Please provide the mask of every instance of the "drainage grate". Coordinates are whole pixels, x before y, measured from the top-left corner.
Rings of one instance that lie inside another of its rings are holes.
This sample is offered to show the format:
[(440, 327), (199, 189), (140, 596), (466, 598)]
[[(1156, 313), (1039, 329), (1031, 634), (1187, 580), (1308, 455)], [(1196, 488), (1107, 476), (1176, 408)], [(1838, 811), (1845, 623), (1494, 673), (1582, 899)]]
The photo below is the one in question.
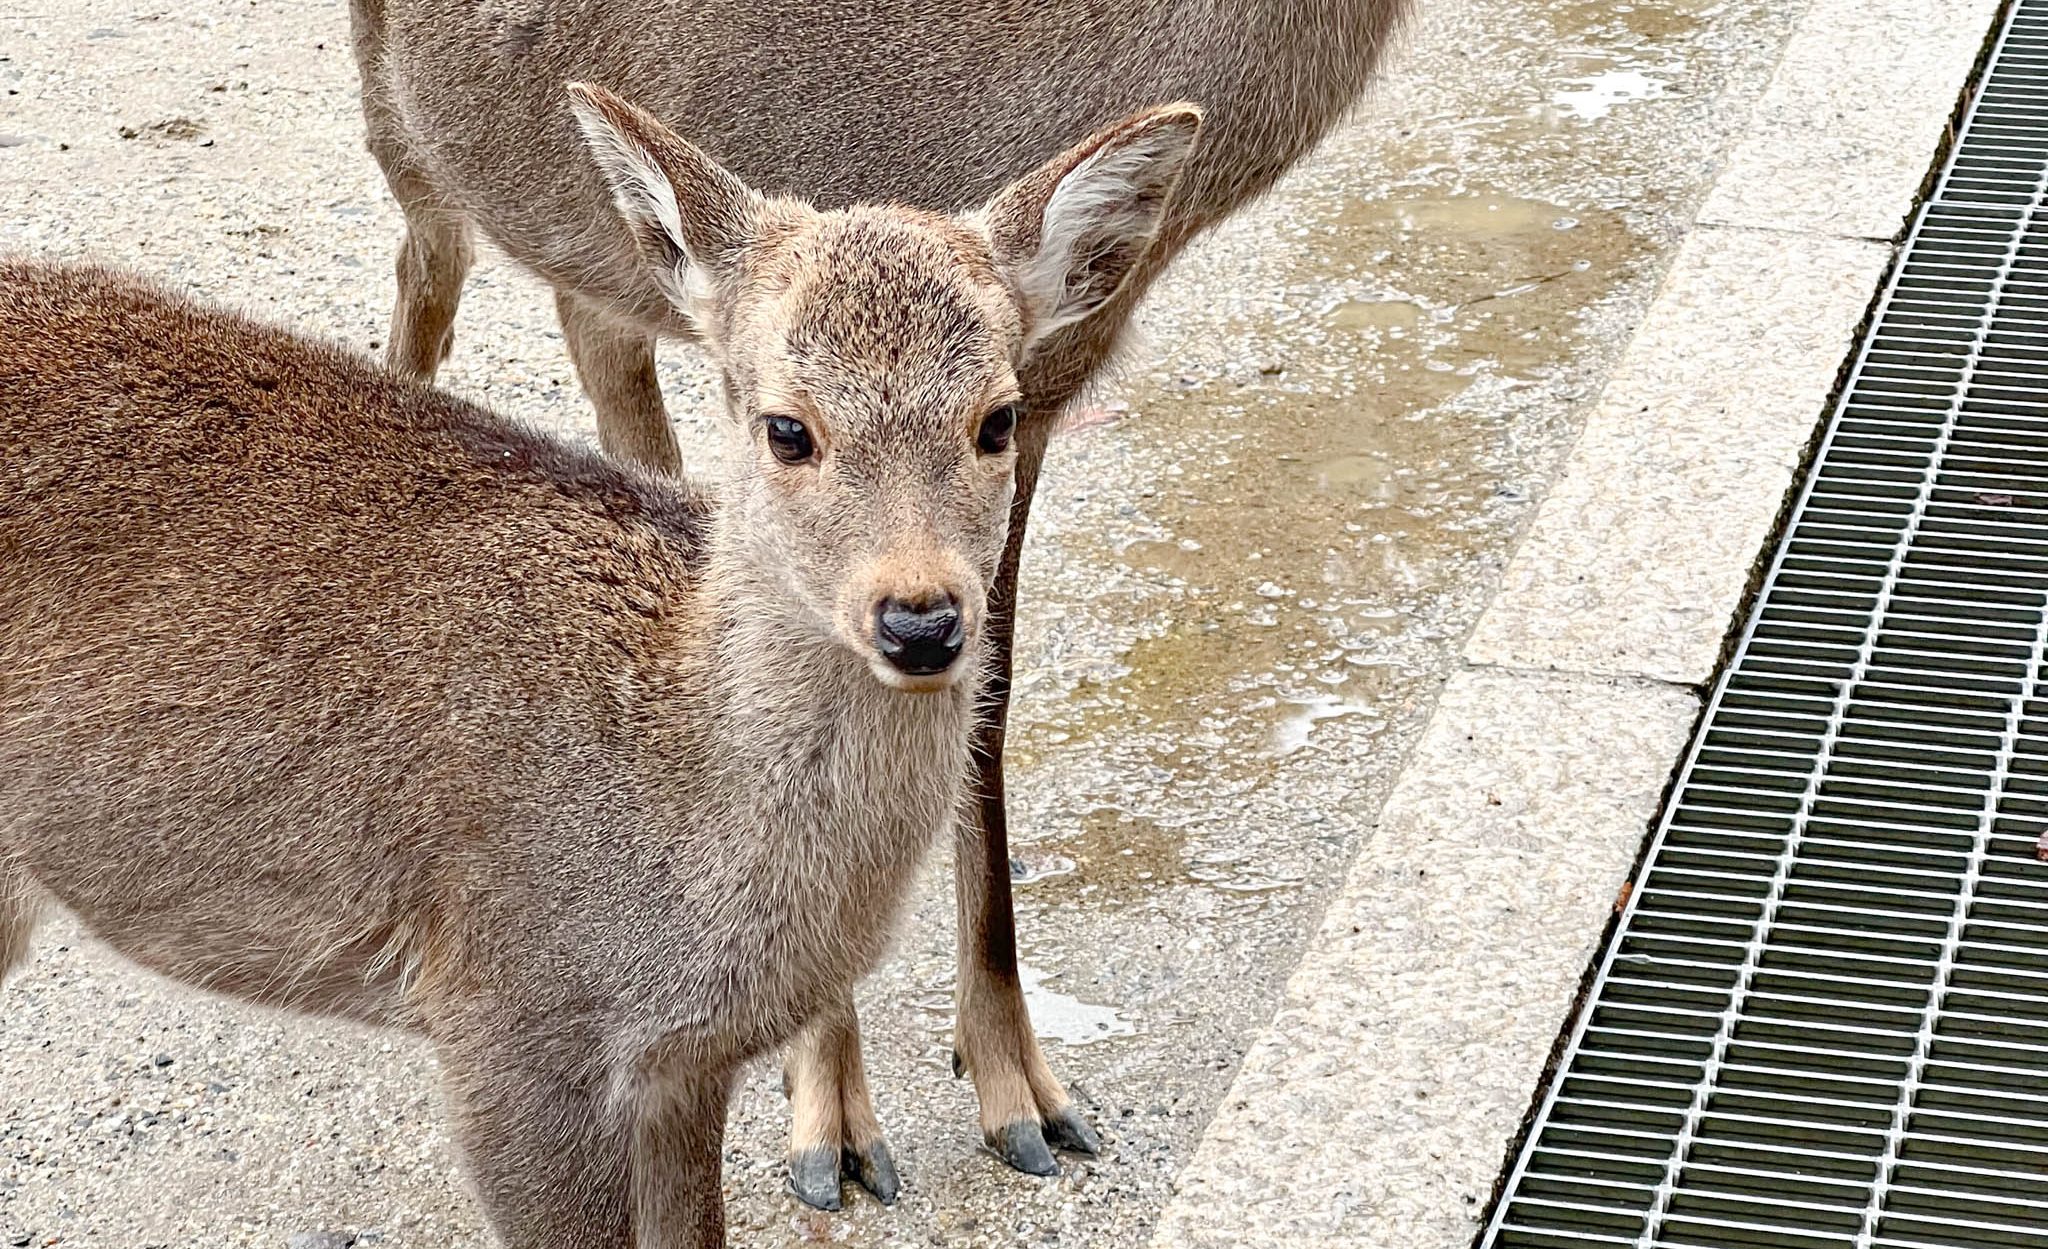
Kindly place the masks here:
[(1562, 1064), (1482, 1241), (1483, 1246), (1752, 1246), (1773, 1249), (1986, 1249), (2048, 1245), (2048, 866), (2036, 853), (2048, 824), (2048, 202), (2048, 0), (2017, 0), (1949, 165), (1913, 228), (1739, 648), (1722, 680)]

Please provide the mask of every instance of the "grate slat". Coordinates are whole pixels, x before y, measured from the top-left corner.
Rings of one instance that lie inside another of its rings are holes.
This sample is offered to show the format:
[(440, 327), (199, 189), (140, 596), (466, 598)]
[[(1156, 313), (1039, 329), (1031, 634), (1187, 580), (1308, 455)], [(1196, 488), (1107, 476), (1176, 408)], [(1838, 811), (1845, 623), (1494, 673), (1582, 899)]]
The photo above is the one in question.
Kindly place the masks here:
[(1717, 1249), (1991, 1249), (2048, 1244), (2048, 861), (2048, 630), (2048, 0), (2013, 0), (1947, 166), (1915, 218), (1738, 643), (1721, 677), (1578, 1021), (1481, 1241), (1482, 1249), (1707, 1246)]

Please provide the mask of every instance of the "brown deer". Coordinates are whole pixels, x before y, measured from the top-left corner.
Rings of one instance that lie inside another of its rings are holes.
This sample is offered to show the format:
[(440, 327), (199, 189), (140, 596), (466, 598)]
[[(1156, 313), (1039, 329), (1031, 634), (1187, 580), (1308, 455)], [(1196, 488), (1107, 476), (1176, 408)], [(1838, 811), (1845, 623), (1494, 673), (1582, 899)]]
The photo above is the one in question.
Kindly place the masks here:
[[(655, 378), (654, 340), (703, 333), (654, 281), (605, 205), (607, 189), (575, 155), (576, 133), (558, 99), (561, 81), (586, 78), (626, 92), (657, 115), (685, 121), (704, 148), (743, 177), (830, 205), (887, 200), (941, 211), (978, 203), (1082, 134), (1146, 105), (1189, 99), (1205, 108), (1205, 131), (1149, 249), (1103, 312), (1047, 336), (1020, 373), (1017, 484), (1008, 544), (987, 604), (991, 667), (976, 747), (975, 805), (958, 831), (956, 871), (960, 948), (954, 1061), (975, 1079), (986, 1141), (1013, 1167), (1044, 1175), (1057, 1170), (1047, 1143), (1094, 1152), (1098, 1139), (1040, 1054), (1018, 982), (1001, 763), (1008, 696), (1016, 566), (1047, 436), (1062, 409), (1111, 357), (1135, 303), (1187, 242), (1266, 190), (1359, 100), (1411, 0), (697, 0), (678, 5), (597, 0), (351, 0), (369, 143), (407, 217), (388, 360), (398, 370), (429, 379), (447, 353), (476, 228), (554, 287), (563, 332), (608, 450), (658, 471), (681, 463)], [(793, 1188), (810, 1204), (837, 1209), (841, 1161), (886, 1202), (897, 1184), (864, 1087), (851, 998), (836, 1003), (790, 1056)]]
[(829, 1012), (878, 958), (920, 856), (963, 804), (994, 577), (1013, 500), (1019, 370), (1037, 340), (1103, 306), (1146, 246), (1200, 122), (1193, 107), (1163, 106), (1113, 125), (962, 216), (871, 206), (829, 211), (758, 193), (650, 117), (597, 90), (576, 88), (576, 113), (659, 289), (688, 315), (722, 370), (738, 469), (713, 495), (544, 437), (350, 357), (103, 272), (0, 262), (0, 976), (22, 962), (39, 910), (59, 904), (130, 960), (183, 982), (269, 1005), (413, 1030), (437, 1048), (456, 1133), (489, 1221), (510, 1249), (706, 1249), (724, 1244), (719, 1145), (736, 1068)]

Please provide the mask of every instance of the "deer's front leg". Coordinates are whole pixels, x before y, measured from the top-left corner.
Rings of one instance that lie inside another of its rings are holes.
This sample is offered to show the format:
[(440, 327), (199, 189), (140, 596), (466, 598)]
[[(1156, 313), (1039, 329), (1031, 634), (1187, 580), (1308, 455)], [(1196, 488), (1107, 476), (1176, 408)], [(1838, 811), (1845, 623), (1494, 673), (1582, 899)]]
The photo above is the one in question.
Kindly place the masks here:
[(853, 1178), (885, 1205), (895, 1202), (900, 1188), (897, 1172), (873, 1107), (862, 1060), (857, 1019), (850, 987), (819, 1013), (791, 1045), (786, 1059), (784, 1086), (792, 1107), (792, 1131), (789, 1161), (791, 1192), (807, 1204), (824, 1211), (841, 1209), (841, 1176)]
[(989, 670), (982, 715), (974, 745), (976, 801), (957, 829), (955, 866), (959, 961), (956, 992), (955, 1068), (975, 1079), (985, 1143), (1010, 1166), (1032, 1174), (1055, 1175), (1054, 1146), (1096, 1154), (1101, 1141), (1047, 1063), (1033, 1031), (1018, 975), (1002, 761), (1011, 679), (1011, 658), (1017, 575), (1030, 507), (1052, 420), (1041, 415), (1019, 431), (1016, 489), (1006, 547), (989, 602)]
[(635, 1110), (632, 1156), (633, 1240), (635, 1249), (722, 1249), (726, 1246), (722, 1178), (722, 1142), (733, 1079), (732, 1072), (691, 1071), (657, 1077), (642, 1094)]
[(734, 1072), (693, 1070), (639, 1074), (623, 1104), (614, 1096), (614, 1081), (589, 1059), (603, 1044), (591, 1030), (550, 1028), (554, 1021), (484, 1007), (435, 1030), (450, 1036), (438, 1046), (450, 1115), (480, 1204), (505, 1249), (725, 1249), (721, 1144)]
[(474, 1010), (439, 1048), (449, 1115), (480, 1205), (499, 1242), (508, 1249), (635, 1249), (631, 1193), (631, 1141), (604, 1104), (603, 1086), (583, 1069), (597, 1041), (589, 1036), (550, 1037), (545, 1024), (487, 1010)]

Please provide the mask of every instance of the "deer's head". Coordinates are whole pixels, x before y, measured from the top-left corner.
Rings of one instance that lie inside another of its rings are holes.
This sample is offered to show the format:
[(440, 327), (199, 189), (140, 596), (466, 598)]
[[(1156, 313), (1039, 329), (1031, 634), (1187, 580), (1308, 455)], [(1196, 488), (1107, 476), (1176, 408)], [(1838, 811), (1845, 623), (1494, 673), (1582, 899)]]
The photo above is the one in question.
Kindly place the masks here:
[(669, 299), (691, 322), (721, 369), (730, 424), (747, 439), (728, 498), (751, 561), (792, 594), (801, 617), (863, 656), (880, 681), (905, 690), (950, 686), (972, 662), (1005, 538), (1022, 404), (1019, 376), (1036, 343), (1093, 313), (1114, 295), (1149, 244), (1201, 120), (1185, 103), (1147, 110), (1110, 127), (1023, 177), (971, 214), (942, 215), (887, 205), (821, 212), (795, 199), (763, 196), (646, 113), (595, 87), (571, 86), (573, 109), (637, 244)]

